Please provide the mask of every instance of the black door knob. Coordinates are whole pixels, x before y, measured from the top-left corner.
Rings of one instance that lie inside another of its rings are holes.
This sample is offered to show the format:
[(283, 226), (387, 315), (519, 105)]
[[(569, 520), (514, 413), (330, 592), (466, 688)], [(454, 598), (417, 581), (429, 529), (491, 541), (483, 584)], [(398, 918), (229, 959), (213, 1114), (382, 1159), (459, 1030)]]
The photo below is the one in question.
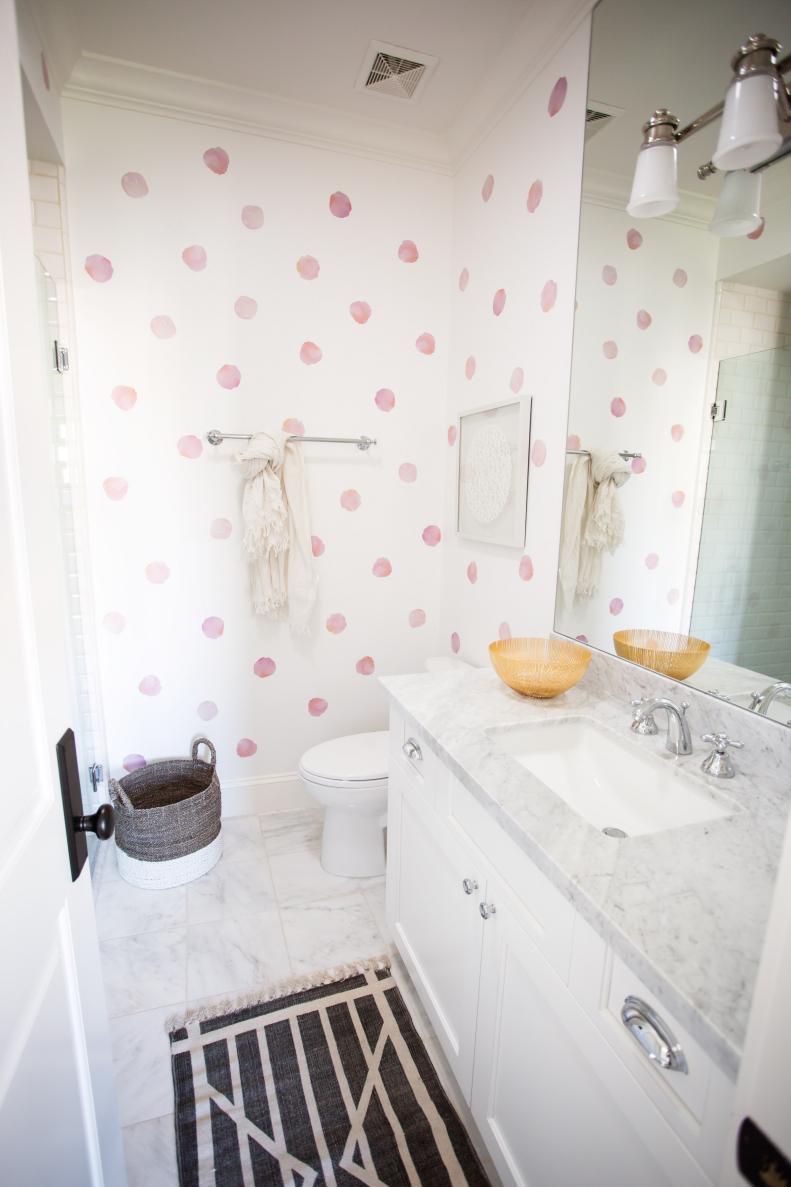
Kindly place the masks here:
[(100, 840), (108, 840), (114, 833), (114, 808), (109, 802), (100, 806), (95, 814), (87, 816), (74, 816), (74, 832), (94, 832)]

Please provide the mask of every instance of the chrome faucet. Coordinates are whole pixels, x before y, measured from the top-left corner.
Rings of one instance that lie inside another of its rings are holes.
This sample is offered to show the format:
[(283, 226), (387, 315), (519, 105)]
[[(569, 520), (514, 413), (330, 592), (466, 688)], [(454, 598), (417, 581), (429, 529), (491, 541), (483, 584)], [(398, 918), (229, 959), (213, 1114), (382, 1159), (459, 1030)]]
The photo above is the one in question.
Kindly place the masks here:
[(645, 698), (635, 705), (635, 712), (631, 728), (638, 733), (657, 733), (653, 715), (657, 709), (666, 710), (668, 722), (667, 726), (666, 749), (678, 756), (690, 755), (693, 750), (690, 730), (685, 711), (690, 706), (685, 702), (678, 706), (667, 698)]
[(760, 692), (752, 694), (750, 708), (761, 715), (767, 716), (769, 707), (775, 698), (781, 695), (785, 695), (791, 697), (791, 683), (784, 681), (776, 681)]

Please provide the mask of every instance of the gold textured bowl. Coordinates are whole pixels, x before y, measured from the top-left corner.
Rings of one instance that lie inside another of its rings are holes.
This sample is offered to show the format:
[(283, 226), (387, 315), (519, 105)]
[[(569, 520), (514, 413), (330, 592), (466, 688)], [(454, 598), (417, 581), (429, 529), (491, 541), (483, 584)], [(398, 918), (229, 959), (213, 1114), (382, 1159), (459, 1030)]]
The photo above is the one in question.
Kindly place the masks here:
[(539, 698), (549, 698), (559, 695), (578, 683), (586, 671), (592, 655), (591, 651), (575, 643), (553, 639), (522, 637), (496, 641), (489, 645), (491, 661), (499, 677), (511, 688), (523, 695)]
[(684, 680), (698, 671), (705, 661), (710, 651), (710, 644), (698, 638), (672, 632), (643, 629), (614, 631), (613, 640), (617, 656), (679, 680)]

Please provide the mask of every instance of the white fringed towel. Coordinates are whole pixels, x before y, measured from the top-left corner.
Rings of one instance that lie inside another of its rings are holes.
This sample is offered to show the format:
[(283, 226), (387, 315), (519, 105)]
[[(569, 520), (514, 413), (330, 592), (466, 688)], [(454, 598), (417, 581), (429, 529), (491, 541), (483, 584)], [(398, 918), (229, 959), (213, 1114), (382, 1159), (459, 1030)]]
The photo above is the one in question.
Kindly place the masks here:
[(292, 631), (297, 634), (308, 634), (317, 591), (317, 583), (313, 567), (308, 495), (302, 455), (299, 446), (289, 441), (285, 432), (255, 434), (246, 449), (239, 453), (237, 459), (244, 468), (245, 480), (242, 509), (245, 528), (243, 546), (250, 565), (252, 601), (256, 613), (277, 618), (287, 613)]
[(564, 602), (568, 608), (573, 606), (576, 595), (579, 576), (583, 531), (587, 510), (592, 498), (591, 457), (586, 455), (573, 456), (566, 464), (560, 550), (559, 583)]
[(608, 453), (592, 452), (590, 469), (592, 485), (583, 527), (577, 588), (577, 597), (593, 597), (598, 591), (603, 550), (613, 554), (624, 540), (624, 518), (617, 490), (632, 476), (629, 467), (617, 452)]

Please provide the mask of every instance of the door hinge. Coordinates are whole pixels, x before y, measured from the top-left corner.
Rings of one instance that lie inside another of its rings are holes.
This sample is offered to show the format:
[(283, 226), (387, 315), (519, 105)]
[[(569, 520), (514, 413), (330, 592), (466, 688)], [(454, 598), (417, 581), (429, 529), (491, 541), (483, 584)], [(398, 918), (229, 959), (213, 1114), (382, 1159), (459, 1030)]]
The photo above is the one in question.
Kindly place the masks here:
[(722, 401), (721, 405), (715, 401), (710, 407), (710, 418), (716, 422), (725, 420), (727, 413), (727, 399)]
[(68, 347), (62, 344), (58, 340), (54, 340), (53, 344), (54, 348), (54, 365), (56, 370), (60, 373), (66, 373), (69, 369), (69, 352)]

